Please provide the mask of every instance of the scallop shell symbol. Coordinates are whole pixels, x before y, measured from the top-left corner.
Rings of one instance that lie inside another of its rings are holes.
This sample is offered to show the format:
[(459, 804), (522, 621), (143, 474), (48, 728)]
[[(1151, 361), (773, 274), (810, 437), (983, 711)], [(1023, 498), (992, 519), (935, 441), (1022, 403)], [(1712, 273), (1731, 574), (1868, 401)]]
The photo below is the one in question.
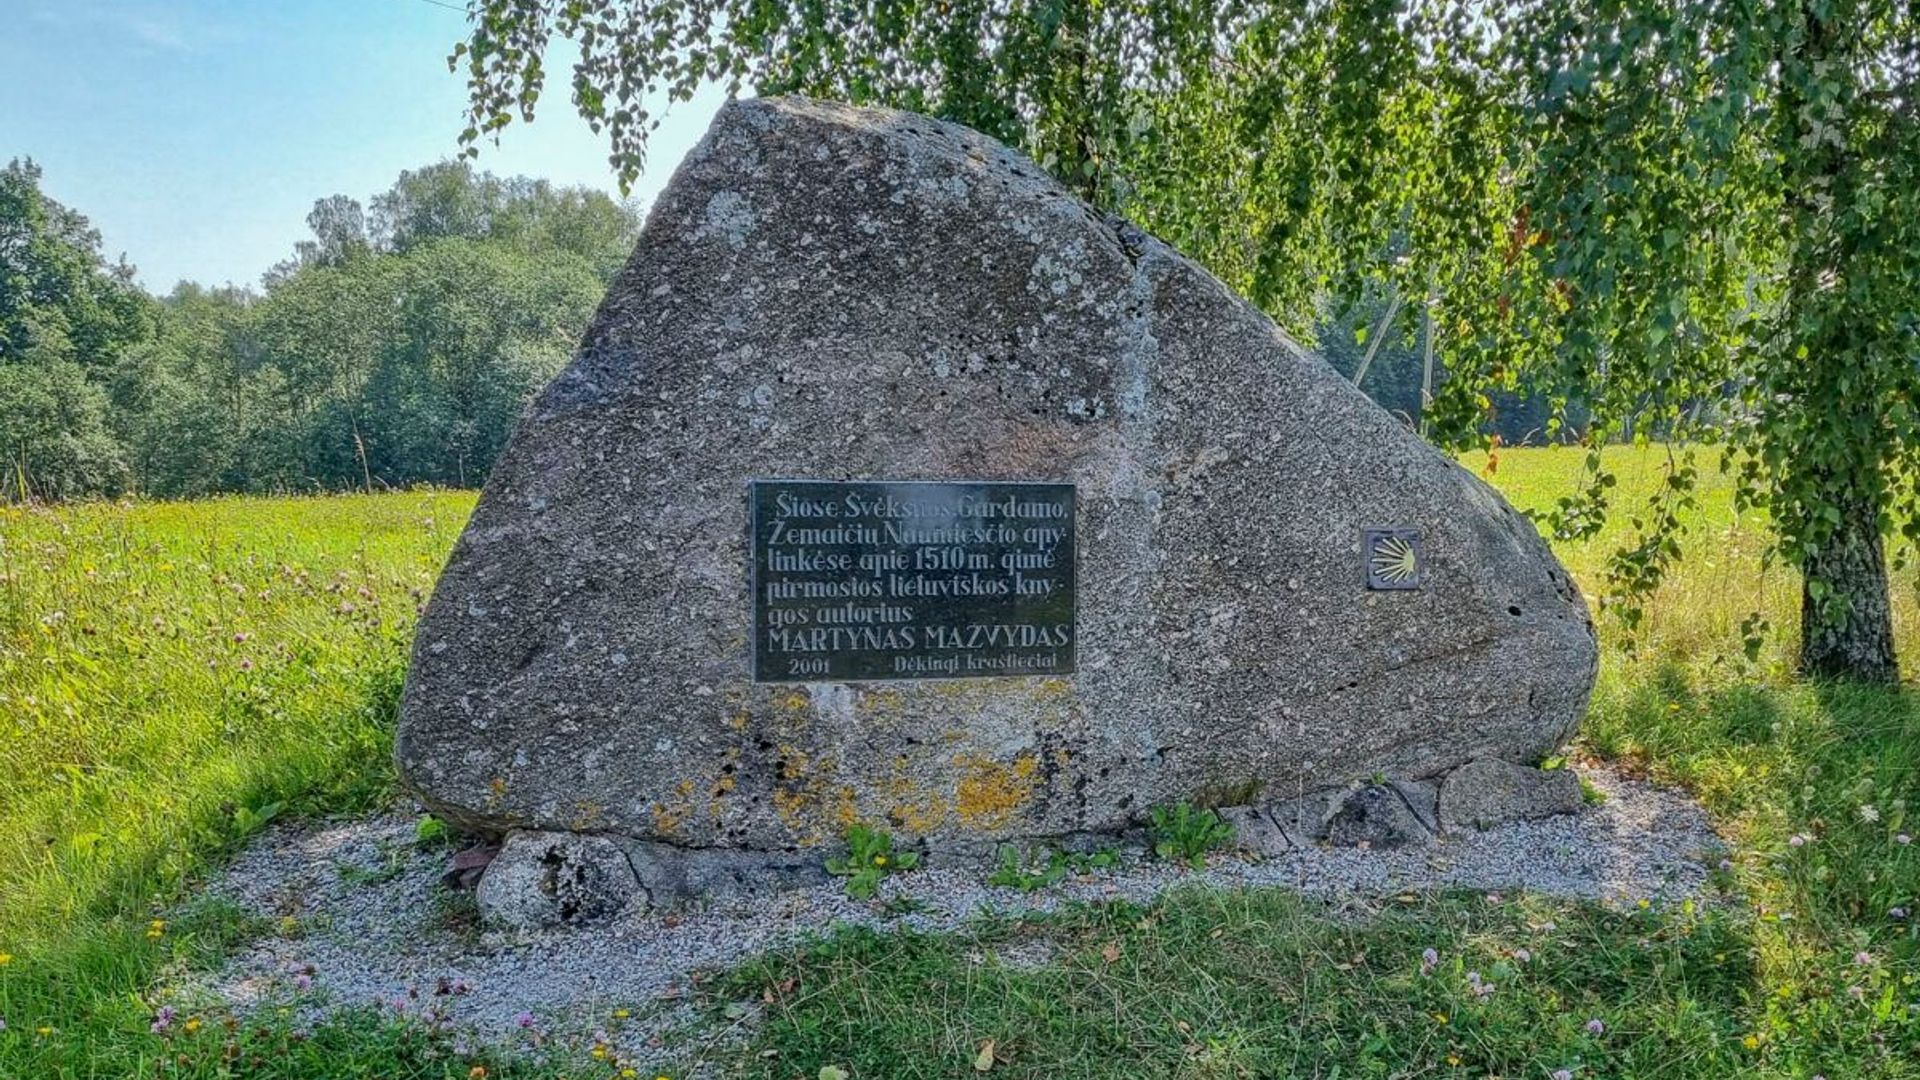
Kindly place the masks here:
[(1404, 537), (1389, 535), (1377, 539), (1370, 555), (1371, 568), (1375, 577), (1388, 584), (1401, 585), (1414, 581), (1418, 574), (1417, 552), (1411, 542)]

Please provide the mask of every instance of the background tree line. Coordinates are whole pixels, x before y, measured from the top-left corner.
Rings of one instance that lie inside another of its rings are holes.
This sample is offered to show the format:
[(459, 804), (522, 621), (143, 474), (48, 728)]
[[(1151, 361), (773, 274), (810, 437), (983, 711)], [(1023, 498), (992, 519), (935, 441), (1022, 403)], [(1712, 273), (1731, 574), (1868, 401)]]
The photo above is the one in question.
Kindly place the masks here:
[(564, 365), (607, 285), (632, 247), (640, 219), (635, 208), (594, 191), (477, 172), (461, 161), (406, 172), (367, 206), (340, 194), (317, 201), (307, 220), (312, 236), (264, 276), (262, 290), (181, 283), (165, 296), (153, 297), (136, 285), (131, 265), (108, 262), (86, 217), (44, 195), (38, 166), (16, 159), (0, 176), (0, 498), (45, 500), (135, 493), (160, 497), (481, 482), (527, 398)]
[[(0, 498), (50, 500), (135, 493), (153, 497), (481, 483), (524, 402), (563, 365), (637, 236), (639, 212), (598, 192), (476, 172), (464, 162), (446, 162), (406, 173), (367, 205), (342, 194), (316, 200), (292, 257), (265, 272), (262, 290), (181, 283), (163, 297), (150, 296), (134, 283), (132, 267), (103, 258), (99, 236), (82, 215), (44, 195), (35, 163), (15, 160), (0, 180)], [(1421, 416), (1425, 324), (1404, 306), (1368, 362), (1365, 331), (1379, 325), (1389, 303), (1371, 295), (1353, 306), (1321, 302), (1317, 333), (1330, 362), (1350, 377), (1366, 364), (1365, 390), (1411, 424)], [(1491, 421), (1508, 443), (1542, 435), (1544, 408), (1516, 398)]]

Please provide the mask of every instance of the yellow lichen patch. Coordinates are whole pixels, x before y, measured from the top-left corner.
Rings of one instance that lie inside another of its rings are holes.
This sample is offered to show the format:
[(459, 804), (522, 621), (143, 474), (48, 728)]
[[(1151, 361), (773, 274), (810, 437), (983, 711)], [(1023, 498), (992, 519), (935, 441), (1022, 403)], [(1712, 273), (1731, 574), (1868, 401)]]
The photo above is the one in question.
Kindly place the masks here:
[(661, 836), (672, 836), (677, 832), (694, 809), (693, 798), (696, 788), (695, 782), (689, 779), (680, 782), (674, 789), (674, 795), (670, 803), (656, 803), (652, 808), (656, 833)]
[(1044, 700), (1049, 699), (1055, 699), (1069, 695), (1072, 690), (1072, 684), (1067, 680), (1059, 678), (1045, 678), (1033, 683), (1031, 687), (1031, 693), (1033, 697)]
[(853, 788), (833, 784), (837, 763), (831, 758), (822, 758), (816, 762), (795, 747), (786, 744), (779, 749), (782, 762), (771, 799), (776, 813), (800, 846), (817, 846), (856, 821)]
[(726, 798), (737, 786), (737, 782), (733, 774), (722, 774), (714, 782), (710, 790), (707, 809), (709, 817), (717, 826), (724, 818), (726, 810)]
[(496, 776), (489, 781), (488, 792), (484, 802), (488, 809), (497, 809), (503, 801), (507, 790), (507, 780), (503, 777)]
[(840, 831), (844, 832), (853, 825), (860, 821), (857, 803), (857, 793), (852, 786), (843, 785), (834, 792), (833, 818)]
[(936, 830), (947, 818), (951, 812), (950, 804), (944, 793), (927, 790), (921, 787), (909, 773), (910, 761), (905, 755), (895, 757), (891, 775), (881, 784), (881, 794), (885, 804), (887, 819), (904, 832), (924, 836)]
[(892, 689), (873, 689), (864, 691), (856, 698), (856, 707), (860, 712), (877, 713), (889, 718), (895, 718), (905, 707), (905, 696), (900, 691)]
[(664, 837), (670, 837), (678, 833), (682, 820), (682, 816), (668, 809), (664, 804), (655, 803), (652, 808), (655, 834)]
[(955, 757), (955, 764), (962, 772), (956, 788), (955, 811), (961, 823), (971, 828), (992, 829), (1004, 826), (1033, 795), (1038, 767), (1038, 756), (1027, 752), (1008, 764), (970, 755)]
[(575, 831), (593, 831), (601, 825), (604, 808), (596, 802), (589, 800), (578, 800), (575, 804), (573, 813), (569, 821), (569, 828)]
[(736, 732), (744, 731), (749, 723), (749, 715), (744, 711), (739, 711), (729, 716), (727, 722), (729, 727)]

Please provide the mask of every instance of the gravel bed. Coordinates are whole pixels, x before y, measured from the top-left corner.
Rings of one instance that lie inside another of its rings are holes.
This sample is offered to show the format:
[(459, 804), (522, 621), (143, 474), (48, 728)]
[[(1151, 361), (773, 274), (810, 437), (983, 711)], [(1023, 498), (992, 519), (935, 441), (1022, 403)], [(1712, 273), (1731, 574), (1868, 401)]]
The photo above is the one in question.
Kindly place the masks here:
[[(339, 1006), (373, 1004), (418, 1015), (429, 1010), (477, 1041), (577, 1047), (603, 1038), (619, 1056), (642, 1065), (662, 1057), (661, 1036), (694, 1017), (687, 998), (694, 972), (726, 966), (837, 923), (952, 930), (979, 912), (1046, 911), (1071, 900), (1149, 900), (1171, 886), (1201, 883), (1223, 888), (1277, 886), (1327, 898), (1440, 887), (1525, 890), (1615, 903), (1701, 895), (1721, 847), (1704, 812), (1684, 795), (1602, 769), (1581, 770), (1608, 798), (1579, 814), (1449, 838), (1430, 848), (1403, 851), (1300, 849), (1261, 862), (1225, 856), (1197, 873), (1129, 856), (1121, 867), (1030, 893), (986, 885), (984, 871), (933, 868), (889, 878), (875, 902), (851, 901), (836, 882), (754, 903), (743, 901), (678, 913), (629, 913), (596, 927), (515, 934), (474, 927), (438, 882), (449, 853), (443, 848), (423, 852), (414, 843), (415, 817), (395, 814), (336, 824), (274, 827), (251, 845), (205, 891), (275, 925), (276, 931), (246, 946), (222, 969), (185, 978), (170, 991), (179, 1002), (223, 1003), (244, 1010), (285, 1002), (309, 1015)], [(1047, 961), (1028, 943), (1003, 961), (1028, 967)]]

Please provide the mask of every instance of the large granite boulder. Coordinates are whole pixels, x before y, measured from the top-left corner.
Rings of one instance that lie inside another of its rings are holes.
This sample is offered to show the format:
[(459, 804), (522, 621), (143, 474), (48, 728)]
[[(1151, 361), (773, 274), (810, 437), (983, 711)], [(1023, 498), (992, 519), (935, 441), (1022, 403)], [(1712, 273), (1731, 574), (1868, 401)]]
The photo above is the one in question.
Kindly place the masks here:
[[(869, 822), (932, 852), (977, 850), (1000, 839), (1122, 830), (1160, 802), (1270, 803), (1352, 783), (1431, 778), (1474, 759), (1534, 762), (1563, 743), (1582, 714), (1596, 666), (1595, 638), (1580, 594), (1531, 526), (1485, 484), (1427, 445), (1202, 269), (1156, 240), (1079, 202), (1018, 153), (967, 129), (917, 116), (788, 99), (730, 103), (672, 179), (573, 362), (529, 407), (455, 550), (419, 627), (396, 745), (402, 777), (437, 813), (473, 829), (593, 832), (646, 848), (644, 863), (673, 848), (789, 851), (836, 840), (851, 822)], [(777, 684), (752, 682), (747, 482), (761, 478), (1043, 480), (1077, 485), (1077, 671), (1068, 676)], [(1370, 588), (1369, 559), (1382, 535), (1403, 542), (1385, 553), (1400, 589)]]

